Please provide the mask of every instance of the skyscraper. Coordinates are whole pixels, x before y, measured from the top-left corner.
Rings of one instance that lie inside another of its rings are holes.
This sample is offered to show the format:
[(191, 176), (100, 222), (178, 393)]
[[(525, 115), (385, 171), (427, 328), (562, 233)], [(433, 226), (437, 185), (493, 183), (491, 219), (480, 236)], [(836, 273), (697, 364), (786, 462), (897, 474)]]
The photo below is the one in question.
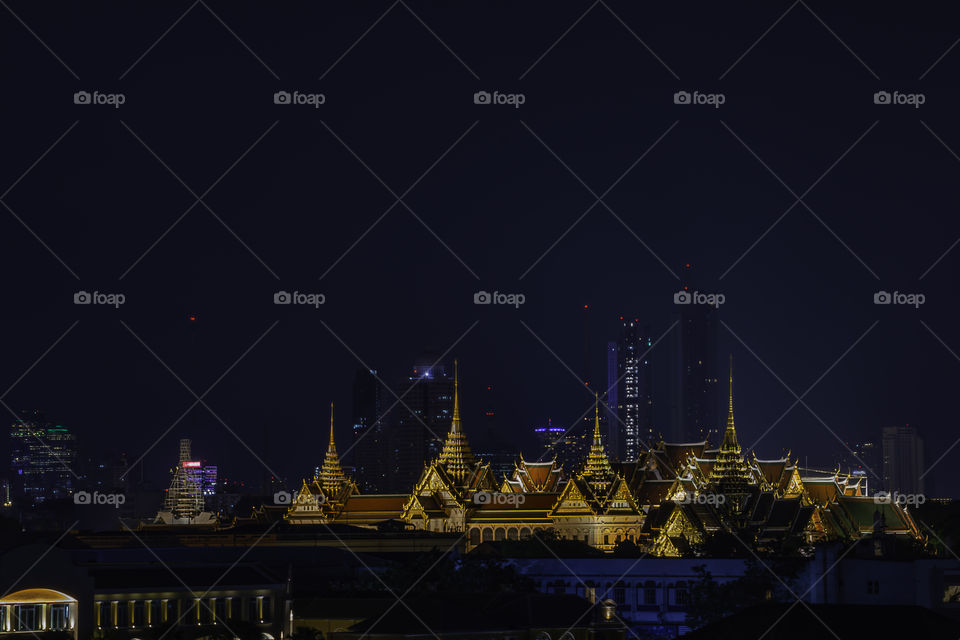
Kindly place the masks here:
[(355, 477), (360, 490), (366, 492), (383, 492), (387, 490), (388, 459), (385, 427), (382, 418), (383, 402), (388, 401), (392, 404), (392, 397), (385, 397), (383, 386), (378, 379), (376, 370), (358, 369), (354, 379), (352, 393), (352, 428), (354, 440), (353, 452), (353, 460), (356, 471)]
[(638, 318), (621, 318), (620, 336), (617, 345), (617, 385), (616, 398), (617, 416), (616, 425), (618, 449), (613, 449), (622, 460), (637, 460), (644, 447), (643, 442), (649, 442), (653, 437), (653, 411), (652, 370), (649, 352), (653, 342), (648, 327), (641, 327)]
[(886, 491), (907, 494), (923, 494), (925, 485), (922, 475), (924, 470), (924, 458), (923, 441), (919, 436), (915, 428), (905, 425), (884, 427), (882, 435), (883, 469), (883, 484)]
[(13, 501), (23, 507), (31, 507), (45, 501), (66, 498), (73, 494), (77, 477), (73, 469), (77, 459), (76, 436), (65, 427), (51, 423), (37, 410), (21, 412), (20, 417), (11, 427), (11, 472)]
[[(719, 321), (717, 308), (706, 304), (691, 303), (678, 305), (677, 325), (671, 333), (669, 370), (673, 440), (679, 442), (694, 442), (704, 440), (710, 430), (719, 431), (722, 426), (720, 420), (721, 413), (719, 387), (718, 346), (717, 336)], [(682, 290), (692, 294), (696, 290), (692, 283), (691, 265), (687, 264), (684, 269)]]
[(429, 355), (425, 355), (412, 367), (411, 372), (397, 387), (409, 391), (384, 419), (388, 422), (388, 461), (390, 465), (387, 481), (389, 492), (407, 492), (417, 481), (425, 465), (439, 455), (443, 442), (442, 437), (450, 428), (453, 406), (453, 380), (444, 364), (434, 364), (435, 360)]

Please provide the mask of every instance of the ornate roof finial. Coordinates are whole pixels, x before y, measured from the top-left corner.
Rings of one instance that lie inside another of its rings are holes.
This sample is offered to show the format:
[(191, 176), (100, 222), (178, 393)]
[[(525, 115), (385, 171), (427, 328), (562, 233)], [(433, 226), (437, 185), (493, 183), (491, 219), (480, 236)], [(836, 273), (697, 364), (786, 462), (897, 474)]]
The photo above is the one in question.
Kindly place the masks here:
[(330, 437), (328, 447), (322, 468), (317, 479), (325, 492), (330, 493), (337, 493), (347, 479), (341, 468), (339, 457), (337, 453), (334, 439), (333, 416), (333, 404), (331, 401), (330, 410)]
[(454, 392), (453, 413), (451, 427), (440, 454), (438, 461), (447, 471), (460, 481), (464, 480), (473, 472), (476, 462), (462, 429), (460, 416), (459, 399), (458, 360), (454, 360)]
[(595, 392), (595, 420), (592, 444), (588, 454), (586, 464), (581, 475), (591, 482), (606, 485), (611, 481), (614, 474), (605, 449), (600, 431), (599, 416), (599, 397)]
[(732, 366), (733, 360), (731, 353), (730, 358), (729, 381), (729, 405), (726, 427), (721, 448), (724, 449), (735, 449), (739, 450), (739, 446), (737, 440), (735, 428), (733, 406), (733, 370)]
[(451, 429), (451, 433), (460, 432), (462, 431), (460, 414), (459, 401), (458, 363), (458, 360), (454, 360), (454, 388), (453, 409), (453, 413)]

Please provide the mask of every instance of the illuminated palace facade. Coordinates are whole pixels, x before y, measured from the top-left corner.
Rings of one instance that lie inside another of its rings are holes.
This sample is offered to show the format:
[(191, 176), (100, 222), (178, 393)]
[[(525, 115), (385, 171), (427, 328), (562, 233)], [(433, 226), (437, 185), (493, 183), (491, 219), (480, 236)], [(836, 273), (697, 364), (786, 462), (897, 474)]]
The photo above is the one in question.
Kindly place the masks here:
[(596, 412), (591, 446), (585, 464), (570, 475), (554, 461), (541, 462), (517, 461), (512, 476), (498, 483), (488, 464), (478, 461), (471, 451), (460, 417), (459, 385), (455, 374), (453, 420), (440, 455), (428, 464), (410, 494), (360, 494), (355, 483), (343, 473), (334, 440), (332, 411), (328, 451), (318, 476), (304, 482), (284, 518), (290, 524), (319, 525), (336, 523), (375, 528), (388, 521), (400, 521), (406, 529), (466, 533), (470, 550), (487, 541), (522, 540), (538, 530), (551, 530), (561, 539), (582, 541), (603, 551), (612, 552), (619, 543), (630, 542), (655, 557), (693, 556), (714, 532), (733, 530), (759, 547), (772, 547), (790, 536), (811, 543), (833, 540), (855, 540), (877, 534), (918, 539), (922, 537), (908, 511), (894, 503), (882, 503), (866, 495), (863, 479), (837, 473), (821, 477), (801, 477), (797, 462), (789, 457), (767, 460), (744, 456), (738, 443), (733, 410), (733, 379), (731, 370), (729, 408), (722, 441), (716, 449), (708, 441), (674, 444), (661, 442), (631, 462), (612, 462), (604, 445)]

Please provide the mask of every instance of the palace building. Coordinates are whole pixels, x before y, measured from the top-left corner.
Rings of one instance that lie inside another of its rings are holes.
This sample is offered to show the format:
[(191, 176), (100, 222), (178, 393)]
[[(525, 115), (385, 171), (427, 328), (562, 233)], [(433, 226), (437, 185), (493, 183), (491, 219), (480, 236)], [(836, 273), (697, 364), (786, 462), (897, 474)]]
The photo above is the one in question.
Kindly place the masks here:
[(856, 540), (876, 533), (918, 539), (923, 537), (909, 513), (901, 505), (866, 495), (864, 478), (839, 473), (818, 477), (802, 477), (796, 460), (789, 456), (768, 461), (744, 455), (738, 441), (733, 412), (733, 375), (730, 367), (728, 416), (720, 445), (713, 449), (709, 442), (658, 443), (631, 462), (612, 462), (602, 439), (597, 401), (591, 446), (584, 465), (571, 474), (554, 460), (533, 462), (520, 459), (511, 476), (498, 484), (489, 466), (473, 455), (460, 416), (459, 382), (455, 364), (453, 414), (450, 428), (439, 456), (428, 464), (409, 494), (362, 494), (341, 469), (334, 440), (332, 406), (329, 445), (319, 475), (304, 483), (284, 517), (289, 524), (347, 524), (378, 529), (389, 523), (410, 530), (467, 534), (468, 550), (487, 542), (525, 539), (540, 530), (549, 530), (562, 539), (581, 541), (608, 553), (622, 543), (630, 543), (658, 558), (701, 555), (713, 534), (729, 531), (761, 548), (773, 547), (791, 537), (810, 543), (837, 540)]

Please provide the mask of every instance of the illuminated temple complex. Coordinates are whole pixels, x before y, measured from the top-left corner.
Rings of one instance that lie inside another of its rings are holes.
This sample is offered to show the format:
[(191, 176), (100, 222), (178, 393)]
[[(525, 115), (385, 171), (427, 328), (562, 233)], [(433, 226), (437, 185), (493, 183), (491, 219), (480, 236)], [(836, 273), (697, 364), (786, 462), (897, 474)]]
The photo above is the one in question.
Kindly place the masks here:
[(394, 520), (413, 530), (466, 533), (470, 550), (487, 541), (522, 540), (538, 530), (551, 530), (561, 539), (582, 541), (603, 551), (613, 551), (618, 543), (630, 542), (652, 555), (672, 557), (694, 555), (716, 532), (733, 531), (746, 536), (758, 547), (776, 545), (790, 536), (811, 543), (834, 540), (855, 540), (881, 532), (889, 536), (922, 538), (910, 514), (894, 502), (883, 503), (867, 496), (862, 478), (837, 473), (820, 477), (802, 477), (796, 460), (788, 456), (767, 461), (743, 455), (738, 441), (733, 412), (733, 380), (731, 368), (728, 416), (719, 448), (706, 441), (689, 443), (659, 443), (632, 462), (611, 462), (601, 435), (599, 416), (596, 410), (591, 445), (584, 465), (571, 473), (552, 460), (544, 462), (517, 461), (512, 476), (498, 482), (489, 466), (473, 456), (460, 416), (459, 381), (455, 373), (452, 423), (439, 457), (428, 463), (410, 494), (362, 494), (342, 470), (334, 441), (332, 407), (329, 446), (318, 476), (304, 482), (284, 517), (289, 524), (345, 524), (373, 528)]

